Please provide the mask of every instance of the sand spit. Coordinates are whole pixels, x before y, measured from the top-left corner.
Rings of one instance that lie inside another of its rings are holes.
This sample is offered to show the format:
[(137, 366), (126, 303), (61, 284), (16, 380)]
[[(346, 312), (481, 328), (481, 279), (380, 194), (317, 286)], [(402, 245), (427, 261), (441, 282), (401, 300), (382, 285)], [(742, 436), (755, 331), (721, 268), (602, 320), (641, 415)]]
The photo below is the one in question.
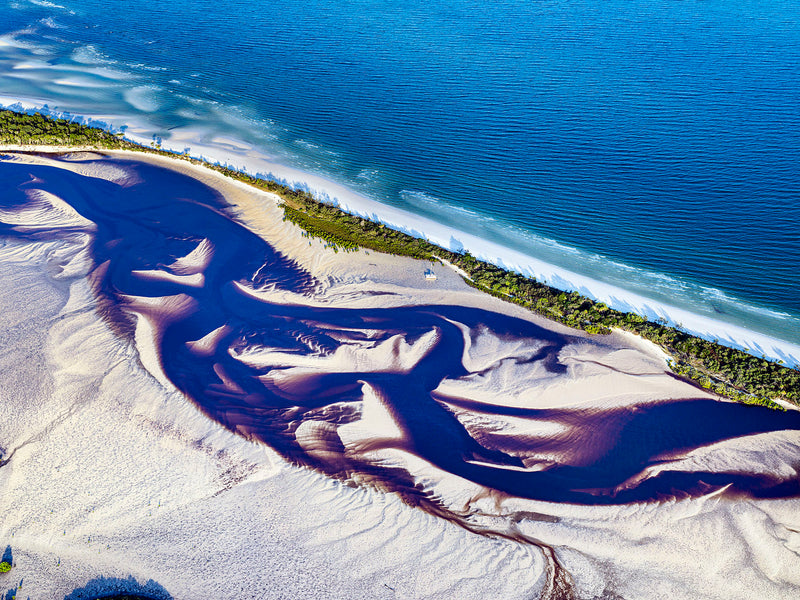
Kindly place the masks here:
[(71, 153), (60, 156), (7, 155), (0, 164), (0, 399), (6, 416), (0, 424), (1, 543), (11, 546), (15, 568), (1, 583), (31, 598), (63, 598), (79, 588), (146, 590), (154, 597), (196, 598), (795, 598), (800, 588), (800, 528), (797, 463), (800, 423), (796, 417), (719, 401), (666, 374), (665, 357), (653, 347), (623, 334), (596, 337), (571, 330), (469, 288), (453, 270), (434, 264), (437, 280), (424, 279), (429, 263), (365, 252), (335, 254), (282, 220), (277, 198), (186, 162), (134, 152)]
[[(188, 137), (172, 140), (164, 147), (177, 154), (187, 152), (193, 157), (213, 163), (224, 164), (251, 173), (266, 174), (289, 185), (312, 192), (316, 197), (331, 200), (344, 210), (414, 235), (424, 235), (429, 241), (454, 251), (467, 249), (478, 258), (562, 289), (573, 290), (618, 310), (637, 313), (651, 320), (663, 320), (668, 324), (708, 340), (716, 340), (723, 344), (790, 365), (800, 365), (800, 345), (744, 326), (717, 319), (717, 309), (710, 305), (691, 310), (646, 296), (647, 290), (633, 291), (574, 272), (508, 246), (489, 241), (398, 208), (379, 203), (330, 180), (276, 163), (274, 157), (264, 156), (252, 150), (235, 150), (233, 145), (222, 147), (198, 142), (204, 137), (199, 131), (181, 128), (181, 135)], [(141, 123), (126, 130), (126, 138), (147, 147), (151, 142), (149, 128)], [(67, 147), (29, 146), (5, 146), (10, 150), (42, 151), (46, 152), (75, 150)], [(34, 99), (18, 105), (23, 108), (43, 110)], [(119, 122), (119, 117), (99, 117), (101, 122)], [(8, 106), (17, 101), (0, 98), (0, 104)], [(742, 305), (748, 311), (764, 312), (764, 309)], [(782, 324), (773, 324), (773, 331), (780, 331)], [(123, 118), (124, 122), (131, 124), (130, 118)]]

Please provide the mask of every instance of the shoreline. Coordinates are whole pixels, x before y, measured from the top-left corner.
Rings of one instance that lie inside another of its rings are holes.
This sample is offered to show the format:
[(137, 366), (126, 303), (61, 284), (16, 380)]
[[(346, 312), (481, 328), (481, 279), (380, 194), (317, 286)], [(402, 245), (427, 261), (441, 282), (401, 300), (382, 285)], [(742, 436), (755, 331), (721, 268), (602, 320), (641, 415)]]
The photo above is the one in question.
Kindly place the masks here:
[[(324, 193), (321, 201), (346, 213), (381, 224), (401, 232), (430, 242), (452, 252), (467, 250), (476, 258), (566, 292), (576, 292), (594, 301), (601, 302), (618, 311), (635, 313), (649, 320), (658, 322), (715, 343), (746, 352), (758, 358), (765, 357), (769, 360), (794, 367), (800, 367), (800, 344), (700, 314), (672, 305), (647, 298), (636, 293), (568, 270), (494, 243), (388, 205), (381, 205), (382, 214), (378, 214), (365, 203), (378, 203), (365, 197), (361, 198), (365, 205), (343, 202)], [(310, 193), (316, 197), (320, 190), (296, 180), (281, 179), (275, 180), (265, 179), (263, 173), (253, 174), (245, 167), (239, 168), (203, 155), (185, 154), (174, 150), (148, 146), (137, 140), (121, 137), (124, 141), (139, 147), (126, 150), (135, 153), (154, 153), (181, 161), (197, 161), (213, 169), (217, 167)], [(0, 144), (0, 151), (41, 152), (61, 152), (99, 150), (93, 147)], [(310, 178), (325, 182), (336, 189), (346, 190), (343, 186), (309, 174)], [(475, 253), (468, 249), (481, 246), (484, 251)]]
[[(161, 149), (143, 146), (107, 133), (102, 133), (111, 148), (106, 147), (38, 144), (2, 144), (0, 148), (8, 151), (49, 153), (84, 151), (115, 151), (128, 152), (132, 155), (157, 155), (184, 164), (189, 163), (202, 166), (209, 170), (239, 181), (243, 185), (253, 188), (276, 192), (286, 200), (287, 197), (298, 198), (305, 202), (315, 205), (321, 210), (329, 211), (353, 222), (378, 223), (380, 227), (384, 227), (383, 222), (355, 217), (343, 210), (340, 206), (324, 204), (306, 191), (293, 190), (284, 184), (266, 180), (229, 166), (210, 163), (206, 160), (198, 159), (186, 154), (180, 154)], [(756, 335), (747, 330), (730, 325), (725, 328), (725, 336), (716, 335), (712, 338), (714, 332), (704, 331), (705, 336), (693, 337), (694, 333), (691, 328), (684, 325), (682, 329), (667, 327), (668, 321), (660, 314), (655, 319), (655, 323), (647, 323), (650, 333), (644, 337), (649, 337), (663, 346), (661, 332), (670, 331), (686, 338), (688, 332), (689, 339), (706, 340), (708, 345), (714, 346), (723, 342), (719, 347), (735, 349), (744, 345), (750, 348), (754, 347), (764, 358), (769, 357), (783, 365), (782, 361), (794, 366), (800, 363), (800, 347), (766, 335)], [(677, 356), (671, 352), (676, 360), (673, 370), (701, 385), (724, 395), (746, 401), (749, 396), (742, 396), (744, 389), (737, 384), (728, 382), (730, 376), (718, 376), (715, 372), (706, 370), (702, 363), (694, 365), (692, 360), (686, 363), (686, 358), (692, 359), (694, 351), (690, 351), (688, 357), (679, 352)], [(578, 317), (560, 318), (553, 311), (533, 307), (530, 301), (526, 304), (507, 292), (499, 292), (495, 289), (487, 289), (486, 283), (472, 286), (516, 304), (521, 304), (534, 312), (563, 323), (596, 333), (615, 326), (600, 314), (601, 320), (597, 325), (585, 326), (586, 321)], [(441, 253), (460, 260), (465, 257), (474, 261), (470, 254), (459, 254), (428, 241), (424, 238), (412, 238), (400, 231), (397, 237), (406, 237), (415, 245), (429, 247), (427, 258), (435, 257), (441, 261)], [(797, 399), (798, 391), (793, 383), (788, 389), (782, 383), (780, 387), (785, 393), (778, 392), (774, 397), (783, 397), (786, 393)], [(571, 293), (568, 298), (577, 300), (581, 298), (590, 303), (590, 312), (593, 306), (604, 307), (605, 304), (595, 302), (591, 297)], [(511, 275), (514, 271), (507, 271), (478, 260), (478, 269), (489, 266), (497, 272)], [(545, 284), (537, 283), (537, 279), (532, 279), (535, 285), (551, 290), (551, 295), (558, 290)], [(613, 310), (609, 313), (619, 317), (637, 313)], [(685, 313), (685, 317), (694, 318), (701, 324), (709, 322), (702, 317)], [(777, 404), (771, 403), (764, 396), (758, 395), (758, 401), (779, 408)], [(403, 249), (399, 251), (378, 247), (378, 249), (395, 254), (408, 254)], [(752, 372), (759, 360), (749, 360), (752, 364), (747, 368)], [(635, 322), (633, 332), (641, 334), (641, 327)], [(100, 130), (78, 126), (87, 130), (100, 132)], [(774, 365), (768, 368), (773, 371), (777, 367), (772, 363), (763, 363)], [(354, 243), (363, 246), (363, 239)], [(647, 318), (636, 317), (640, 322)], [(286, 217), (290, 216), (286, 208)], [(751, 356), (756, 356), (751, 349)], [(657, 331), (651, 332), (652, 327)], [(520, 276), (515, 276), (520, 281)]]
[[(88, 2), (9, 3), (0, 82), (0, 396), (6, 417), (0, 421), (0, 532), (11, 568), (4, 593), (36, 599), (426, 600), (733, 599), (798, 600), (800, 589), (800, 350), (800, 312), (799, 247), (790, 240), (800, 205), (792, 203), (792, 125), (792, 78), (800, 58), (799, 8), (647, 5), (598, 12), (590, 3), (509, 5), (491, 12), (464, 3), (442, 13), (420, 2), (398, 14), (388, 5), (316, 7), (298, 2), (210, 15), (201, 4), (95, 11)], [(1, 105), (21, 100), (34, 112), (72, 111), (43, 128), (8, 119)], [(798, 365), (791, 369), (759, 358), (768, 347)], [(39, 151), (2, 151), (15, 137)], [(508, 36), (508, 23), (522, 23), (529, 35)], [(712, 343), (674, 328), (692, 325)]]
[[(568, 292), (575, 292), (622, 312), (633, 312), (652, 321), (658, 321), (709, 341), (718, 341), (730, 347), (796, 367), (800, 366), (800, 342), (778, 337), (766, 329), (780, 330), (781, 321), (788, 318), (793, 333), (798, 326), (797, 319), (774, 308), (758, 306), (732, 297), (718, 290), (724, 300), (723, 314), (728, 312), (730, 321), (718, 319), (717, 300), (685, 297), (686, 306), (670, 302), (666, 295), (670, 289), (658, 289), (653, 298), (646, 296), (644, 280), (636, 284), (637, 291), (584, 274), (524, 251), (455, 228), (406, 210), (382, 203), (330, 178), (289, 166), (262, 149), (237, 139), (216, 137), (205, 140), (201, 130), (190, 127), (168, 132), (173, 138), (163, 139), (153, 133), (148, 121), (115, 114), (88, 116), (48, 108), (42, 99), (0, 97), (0, 110), (21, 111), (25, 114), (41, 114), (49, 118), (69, 118), (85, 127), (99, 128), (122, 135), (124, 140), (145, 150), (161, 152), (178, 157), (187, 157), (310, 193), (319, 201), (330, 204), (348, 213), (377, 222), (415, 237), (420, 237), (453, 252), (468, 251), (479, 259)], [(559, 242), (543, 238), (532, 243), (548, 246)], [(585, 258), (594, 263), (599, 258), (589, 252)], [(123, 120), (125, 126), (115, 127), (111, 124)], [(647, 274), (646, 270), (630, 267), (637, 273)], [(572, 250), (565, 246), (564, 253)]]

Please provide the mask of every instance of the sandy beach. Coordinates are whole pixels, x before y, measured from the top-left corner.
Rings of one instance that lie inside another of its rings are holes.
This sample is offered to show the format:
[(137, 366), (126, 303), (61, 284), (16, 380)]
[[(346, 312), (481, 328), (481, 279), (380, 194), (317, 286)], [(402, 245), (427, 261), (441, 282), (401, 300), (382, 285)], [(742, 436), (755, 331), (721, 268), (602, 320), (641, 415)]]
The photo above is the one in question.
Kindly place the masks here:
[(334, 252), (283, 218), (279, 198), (180, 159), (118, 151), (28, 155), (0, 149), (0, 321), (0, 396), (6, 417), (0, 423), (1, 545), (10, 547), (15, 566), (0, 582), (20, 598), (80, 598), (120, 591), (176, 600), (204, 598), (795, 598), (800, 588), (800, 504), (796, 464), (800, 442), (799, 416), (727, 403), (669, 374), (664, 354), (653, 344), (621, 332), (597, 337), (562, 326), (469, 287), (449, 266), (367, 251)]
[[(422, 236), (441, 247), (456, 251), (467, 248), (473, 256), (563, 290), (573, 290), (618, 310), (639, 314), (651, 320), (659, 320), (707, 340), (717, 340), (723, 344), (793, 366), (800, 365), (800, 345), (773, 334), (729, 322), (725, 314), (709, 314), (691, 310), (663, 299), (657, 300), (642, 291), (636, 292), (579, 273), (519, 250), (511, 241), (506, 245), (485, 239), (422, 216), (376, 201), (330, 179), (281, 164), (273, 156), (263, 155), (232, 140), (218, 140), (219, 144), (199, 143), (200, 131), (178, 130), (178, 136), (162, 147), (177, 154), (191, 147), (190, 155), (205, 162), (223, 165), (252, 174), (267, 175), (290, 186), (310, 191), (317, 197), (334, 203), (347, 212), (364, 217), (418, 237)], [(145, 147), (149, 146), (148, 127), (140, 124), (126, 130), (126, 138)], [(5, 146), (10, 150), (57, 151), (71, 151), (75, 148), (44, 146)], [(19, 103), (21, 108), (41, 110), (34, 99)], [(0, 97), (0, 106), (13, 104), (12, 99)], [(121, 117), (102, 116), (98, 120), (119, 121)], [(565, 247), (562, 252), (567, 256), (572, 251)]]

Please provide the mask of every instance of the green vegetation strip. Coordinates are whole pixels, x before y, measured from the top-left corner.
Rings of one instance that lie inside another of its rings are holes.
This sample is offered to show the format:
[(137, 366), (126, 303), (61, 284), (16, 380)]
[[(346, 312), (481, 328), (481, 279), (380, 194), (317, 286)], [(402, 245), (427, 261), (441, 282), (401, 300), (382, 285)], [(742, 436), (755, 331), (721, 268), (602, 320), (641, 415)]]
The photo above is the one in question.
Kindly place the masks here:
[(102, 148), (133, 149), (140, 146), (122, 139), (118, 136), (97, 128), (93, 128), (61, 119), (54, 119), (38, 114), (24, 114), (5, 110), (0, 112), (0, 144), (40, 145), (91, 146)]
[(274, 181), (268, 181), (218, 165), (211, 165), (188, 157), (134, 144), (102, 130), (42, 116), (3, 111), (0, 115), (0, 144), (61, 145), (93, 146), (100, 148), (137, 150), (181, 158), (196, 164), (203, 164), (234, 179), (279, 195), (283, 201), (285, 218), (297, 224), (311, 236), (322, 239), (334, 250), (352, 251), (362, 248), (427, 260), (444, 259), (466, 272), (470, 278), (467, 284), (566, 325), (595, 334), (609, 334), (612, 327), (632, 332), (659, 345), (672, 357), (671, 366), (673, 372), (715, 393), (739, 401), (784, 410), (774, 399), (784, 399), (800, 406), (800, 371), (687, 333), (663, 323), (649, 321), (639, 315), (621, 312), (574, 292), (566, 292), (477, 259), (468, 253), (455, 253), (423, 240), (319, 202), (309, 193), (292, 189)]

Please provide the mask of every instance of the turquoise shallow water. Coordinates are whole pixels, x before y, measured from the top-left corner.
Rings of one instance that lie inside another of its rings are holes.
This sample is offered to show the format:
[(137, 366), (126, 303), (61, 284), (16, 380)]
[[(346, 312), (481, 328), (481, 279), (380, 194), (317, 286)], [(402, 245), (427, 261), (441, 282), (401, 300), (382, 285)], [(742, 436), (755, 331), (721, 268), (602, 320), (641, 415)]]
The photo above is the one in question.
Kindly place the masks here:
[(0, 96), (28, 98), (78, 114), (115, 115), (114, 124), (142, 117), (165, 142), (186, 128), (201, 128), (212, 145), (223, 137), (244, 140), (284, 163), (329, 177), (382, 202), (407, 209), (590, 276), (654, 298), (800, 343), (800, 168), (800, 31), (800, 6), (791, 2), (650, 1), (572, 2), (511, 2), (498, 6), (480, 2), (265, 2), (237, 0), (224, 5), (207, 1), (121, 2), (111, 11), (98, 0), (64, 0), (58, 3), (14, 0), (2, 6), (4, 43), (0, 48)]

